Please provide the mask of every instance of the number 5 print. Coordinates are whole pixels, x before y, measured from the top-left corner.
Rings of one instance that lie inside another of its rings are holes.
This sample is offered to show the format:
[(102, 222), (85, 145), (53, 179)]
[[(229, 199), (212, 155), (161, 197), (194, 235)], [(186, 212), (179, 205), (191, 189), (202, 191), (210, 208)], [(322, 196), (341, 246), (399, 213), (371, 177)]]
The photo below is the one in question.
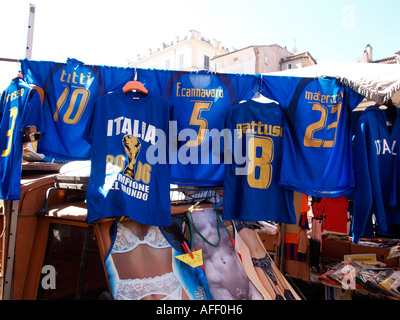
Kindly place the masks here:
[(195, 102), (192, 114), (189, 125), (198, 125), (199, 127), (198, 135), (197, 136), (197, 140), (189, 140), (186, 144), (187, 147), (196, 147), (202, 144), (204, 140), (206, 135), (206, 131), (208, 128), (208, 123), (206, 119), (201, 117), (201, 113), (204, 111), (209, 111), (211, 107), (212, 103), (213, 102), (206, 102), (208, 101), (202, 102), (199, 101)]

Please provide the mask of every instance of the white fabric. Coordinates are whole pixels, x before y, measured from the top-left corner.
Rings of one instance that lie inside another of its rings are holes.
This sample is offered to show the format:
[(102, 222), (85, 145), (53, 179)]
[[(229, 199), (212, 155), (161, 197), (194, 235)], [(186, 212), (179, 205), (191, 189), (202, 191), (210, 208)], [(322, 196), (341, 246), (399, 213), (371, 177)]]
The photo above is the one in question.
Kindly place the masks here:
[(156, 294), (165, 296), (160, 300), (181, 300), (182, 287), (180, 283), (173, 272), (169, 272), (160, 276), (138, 279), (125, 279), (119, 280), (117, 292), (116, 297), (117, 300), (140, 300), (147, 296)]
[(366, 98), (379, 104), (384, 104), (391, 98), (393, 103), (400, 107), (400, 64), (355, 63), (322, 63), (317, 65), (296, 69), (292, 69), (279, 72), (270, 73), (265, 75), (291, 76), (296, 77), (324, 77), (324, 76), (337, 78), (342, 83), (349, 86), (355, 91), (365, 96)]
[(117, 228), (117, 234), (111, 253), (122, 253), (134, 250), (137, 246), (141, 244), (145, 244), (157, 249), (167, 248), (171, 246), (170, 245), (163, 235), (158, 227), (154, 226), (149, 226), (148, 232), (142, 240), (138, 237), (132, 233), (132, 231), (119, 222)]

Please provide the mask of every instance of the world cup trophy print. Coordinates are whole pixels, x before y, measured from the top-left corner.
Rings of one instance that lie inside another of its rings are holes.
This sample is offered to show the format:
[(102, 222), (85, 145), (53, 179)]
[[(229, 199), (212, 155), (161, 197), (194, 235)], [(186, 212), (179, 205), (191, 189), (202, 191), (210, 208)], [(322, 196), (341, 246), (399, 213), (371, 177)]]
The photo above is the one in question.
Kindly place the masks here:
[(136, 159), (139, 153), (141, 144), (140, 142), (135, 136), (131, 135), (125, 135), (123, 139), (123, 143), (128, 157), (128, 164), (125, 169), (124, 172), (125, 175), (128, 176), (133, 179), (135, 178), (135, 169)]

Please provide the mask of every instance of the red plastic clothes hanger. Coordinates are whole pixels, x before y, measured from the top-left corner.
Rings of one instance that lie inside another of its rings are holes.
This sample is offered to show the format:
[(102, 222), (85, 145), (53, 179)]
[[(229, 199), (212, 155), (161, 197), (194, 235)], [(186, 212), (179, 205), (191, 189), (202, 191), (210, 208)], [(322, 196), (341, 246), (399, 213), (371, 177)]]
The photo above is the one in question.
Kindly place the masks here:
[(135, 79), (126, 83), (123, 88), (123, 92), (125, 93), (133, 90), (138, 91), (144, 94), (147, 94), (148, 92), (148, 91), (141, 82), (136, 80), (137, 75), (135, 70)]

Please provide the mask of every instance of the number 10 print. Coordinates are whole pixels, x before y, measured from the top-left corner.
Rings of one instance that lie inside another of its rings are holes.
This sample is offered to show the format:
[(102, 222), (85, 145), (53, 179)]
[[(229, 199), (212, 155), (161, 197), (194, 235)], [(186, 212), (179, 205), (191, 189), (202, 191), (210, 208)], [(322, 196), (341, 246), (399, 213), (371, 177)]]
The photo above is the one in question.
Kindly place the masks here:
[[(75, 124), (79, 122), (86, 107), (90, 96), (90, 92), (86, 88), (80, 87), (72, 87), (73, 91), (71, 92), (69, 86), (64, 86), (65, 88), (63, 92), (57, 101), (57, 109), (53, 116), (54, 121), (58, 121), (60, 112), (63, 107), (67, 101), (70, 95), (70, 102), (68, 107), (63, 117), (63, 122), (69, 124)], [(73, 113), (76, 106), (78, 100), (80, 95), (80, 100), (78, 106), (77, 104), (77, 109), (73, 118), (71, 118), (72, 113)]]

